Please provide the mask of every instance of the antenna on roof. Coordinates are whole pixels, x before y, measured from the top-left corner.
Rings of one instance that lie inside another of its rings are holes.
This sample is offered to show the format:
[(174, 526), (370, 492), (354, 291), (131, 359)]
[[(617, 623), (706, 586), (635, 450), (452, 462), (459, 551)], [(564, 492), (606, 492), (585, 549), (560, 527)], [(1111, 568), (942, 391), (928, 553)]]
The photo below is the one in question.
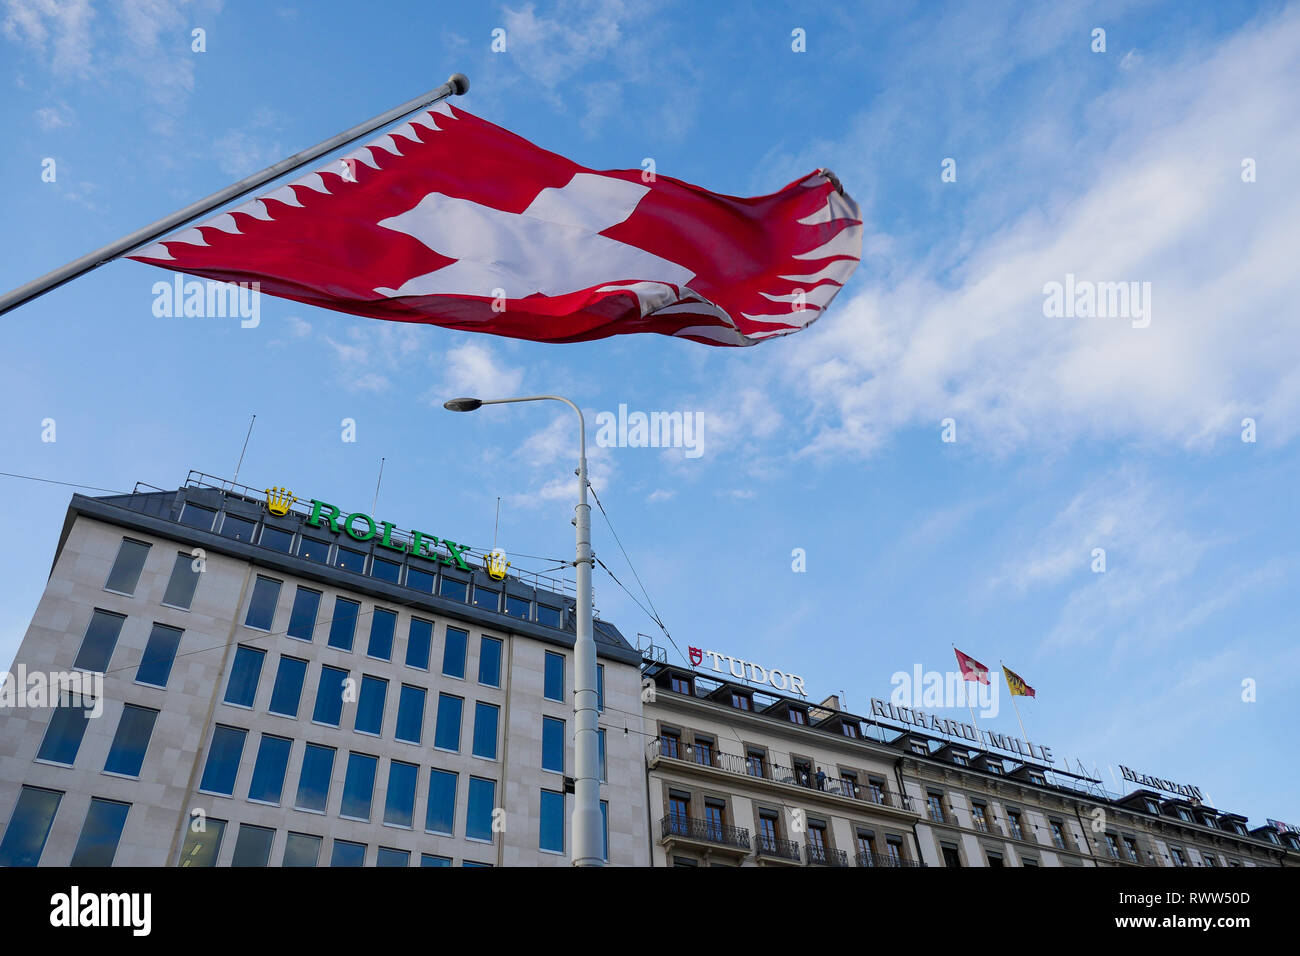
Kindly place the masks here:
[(232, 483), (237, 484), (238, 475), (242, 466), (242, 462), (256, 417), (253, 413), (246, 435), (246, 438), (239, 457), (235, 471)]
[(377, 507), (377, 502), (384, 464), (385, 458), (381, 457), (381, 461), (377, 483), (373, 501), (371, 514), (373, 515), (376, 511)]
[(501, 497), (497, 495), (496, 513), (496, 517), (494, 526), (493, 551), (495, 551), (497, 547), (497, 541), (499, 526), (499, 521)]

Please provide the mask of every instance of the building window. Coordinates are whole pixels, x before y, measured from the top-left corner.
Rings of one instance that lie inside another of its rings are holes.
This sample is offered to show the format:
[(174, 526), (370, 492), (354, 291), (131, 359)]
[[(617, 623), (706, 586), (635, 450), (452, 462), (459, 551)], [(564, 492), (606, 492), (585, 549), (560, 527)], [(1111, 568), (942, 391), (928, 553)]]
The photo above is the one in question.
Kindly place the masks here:
[(170, 674), (183, 632), (179, 629), (156, 623), (152, 627), (149, 639), (136, 672), (135, 682), (165, 688)]
[(493, 837), (492, 823), (495, 800), (495, 781), (471, 776), (469, 783), (466, 831), (466, 838), (477, 840), (492, 841)]
[(1024, 836), (1022, 830), (1020, 813), (1018, 811), (1008, 810), (1007, 815), (1010, 832), (1012, 837), (1019, 840), (1023, 840)]
[(371, 577), (393, 584), (399, 583), (401, 564), (374, 556), (371, 563)]
[(941, 846), (941, 853), (945, 867), (954, 868), (959, 868), (962, 866), (959, 852), (955, 845), (944, 842)]
[(231, 863), (231, 867), (265, 867), (268, 865), (275, 829), (241, 823), (239, 829)]
[(1186, 822), (1193, 822), (1190, 813), (1184, 808), (1180, 807), (1176, 810), (1178, 818)]
[(1036, 859), (1029, 857), (1022, 857), (1022, 866), (1024, 867), (1035, 868), (1039, 866), (1038, 862)]
[(664, 731), (661, 736), (661, 754), (666, 757), (677, 759), (680, 757), (680, 737), (678, 733), (671, 731)]
[(89, 624), (73, 666), (79, 669), (101, 673), (106, 671), (126, 616), (106, 611), (94, 609)]
[(920, 755), (928, 755), (929, 751), (928, 747), (925, 743), (918, 741), (913, 741), (910, 746), (913, 753)]
[(608, 827), (609, 819), (608, 812), (609, 810), (608, 801), (602, 800), (599, 803), (602, 821), (602, 861), (609, 862), (609, 831)]
[(1003, 858), (1001, 854), (997, 852), (991, 851), (986, 848), (985, 851), (989, 867), (1003, 868), (1004, 864)]
[(827, 831), (825, 823), (818, 821), (809, 821), (807, 834), (808, 840), (807, 844), (808, 862), (824, 864), (827, 862)]
[(206, 821), (206, 831), (196, 832), (190, 827), (186, 827), (186, 837), (182, 849), (179, 866), (183, 868), (198, 867), (215, 867), (227, 822), (209, 817)]
[(328, 666), (322, 666), (312, 719), (315, 722), (334, 727), (340, 727), (345, 682), (348, 678), (348, 671)]
[(927, 795), (928, 813), (931, 820), (938, 822), (945, 822), (945, 819), (942, 794), (930, 791)]
[(367, 675), (363, 675), (358, 699), (354, 724), (354, 730), (361, 733), (382, 735), (382, 725), (388, 682), (387, 680)]
[[(264, 526), (260, 535), (259, 544), (264, 547), (285, 553), (290, 553), (292, 549), (293, 533), (269, 526)], [(223, 524), (223, 533), (225, 529)]]
[(70, 861), (70, 866), (101, 867), (111, 867), (131, 804), (92, 797), (82, 830)]
[(328, 563), (330, 544), (328, 540), (315, 538), (303, 535), (300, 543), (299, 556), (306, 560), (315, 561), (323, 564)]
[(270, 713), (295, 718), (297, 717), (308, 664), (305, 660), (280, 655), (279, 662), (268, 709)]
[(1118, 841), (1115, 835), (1107, 832), (1105, 836), (1106, 845), (1109, 853), (1112, 858), (1118, 859), (1120, 856)]
[(248, 793), (248, 800), (280, 805), (283, 786), (292, 744), (291, 740), (262, 733)]
[(959, 754), (953, 754), (952, 759), (953, 763), (959, 766), (968, 766), (969, 762), (966, 756)]
[(705, 766), (713, 766), (714, 743), (713, 739), (709, 737), (697, 734), (694, 738), (694, 759), (697, 764)]
[(500, 592), (487, 588), (476, 586), (474, 590), (473, 606), (493, 611), (498, 611), (500, 604)]
[(1137, 844), (1134, 838), (1126, 836), (1122, 839), (1129, 859), (1135, 863), (1139, 860)]
[(1050, 819), (1049, 823), (1052, 835), (1053, 841), (1058, 848), (1065, 848), (1066, 844), (1064, 834), (1063, 826), (1060, 820), (1056, 819)]
[(412, 827), (419, 767), (414, 764), (391, 760), (385, 800), (384, 823), (407, 828)]
[(766, 753), (762, 748), (747, 747), (746, 752), (746, 767), (747, 773), (751, 776), (762, 778), (766, 777), (765, 761)]
[(670, 832), (676, 835), (689, 835), (690, 831), (689, 823), (690, 817), (689, 813), (690, 803), (689, 796), (677, 793), (670, 793), (669, 800), (669, 810)]
[(271, 631), (274, 615), (282, 582), (259, 575), (256, 580), (252, 595), (250, 599), (245, 621), (245, 625), (260, 630)]
[(104, 587), (108, 590), (128, 595), (133, 595), (150, 548), (150, 544), (128, 538), (123, 538)]
[(607, 782), (606, 740), (606, 730), (602, 728), (597, 730), (598, 736), (598, 780), (601, 782)]
[(376, 863), (376, 867), (409, 867), (410, 855), (409, 851), (379, 846)]
[(984, 804), (973, 802), (971, 808), (972, 822), (975, 829), (982, 831), (987, 832), (988, 828), (986, 809)]
[(451, 867), (452, 863), (451, 858), (424, 853), (421, 853), (421, 867)]
[(463, 603), (467, 601), (468, 595), (468, 586), (467, 582), (457, 580), (444, 576), (442, 579), (439, 592), (441, 596)]
[(990, 774), (1003, 774), (1004, 768), (1001, 761), (989, 759), (985, 763), (985, 768)]
[(479, 701), (475, 702), (475, 722), (473, 735), (472, 756), (493, 760), (497, 758), (497, 743), (499, 716), (499, 708), (495, 705)]
[(339, 813), (340, 817), (365, 821), (369, 822), (377, 767), (377, 757), (350, 751), (346, 769), (343, 794)]
[(874, 803), (887, 805), (888, 801), (886, 788), (884, 779), (876, 777), (869, 776), (867, 786), (869, 797)]
[(449, 835), (454, 833), (454, 826), (457, 774), (431, 768), (429, 779), (429, 795), (426, 813), (425, 830), (431, 833)]
[(856, 835), (858, 852), (861, 858), (861, 864), (867, 866), (875, 866), (877, 854), (874, 833), (868, 830), (858, 830)]
[(230, 514), (226, 514), (221, 525), (220, 534), (225, 537), (251, 543), (256, 523), (245, 518)]
[(367, 845), (348, 841), (333, 839), (330, 867), (351, 867), (356, 868), (363, 867)]
[(442, 671), (443, 675), (460, 679), (465, 678), (468, 632), (448, 626), (446, 630)]
[(759, 816), (758, 848), (760, 852), (769, 853), (775, 853), (777, 848), (776, 842), (779, 838), (779, 819), (776, 813), (771, 811), (760, 811)]
[(317, 867), (322, 840), (321, 837), (304, 833), (290, 832), (287, 836), (282, 865), (286, 867)]
[(1160, 815), (1160, 810), (1158, 804), (1153, 800), (1146, 800), (1146, 805), (1148, 812), (1156, 815)]
[(1187, 862), (1182, 850), (1171, 846), (1171, 853), (1176, 866), (1183, 867), (1187, 866)]
[(349, 548), (338, 546), (335, 563), (338, 568), (360, 574), (364, 573), (366, 553)]
[(217, 511), (187, 502), (180, 518), (181, 523), (204, 531), (211, 531)]
[(540, 799), (540, 826), (539, 849), (563, 853), (565, 842), (565, 804), (564, 793), (542, 789)]
[(526, 620), (530, 618), (531, 602), (529, 599), (508, 594), (506, 596), (505, 613), (510, 616)]
[(709, 839), (715, 842), (722, 842), (723, 838), (726, 817), (725, 804), (718, 800), (705, 800), (705, 815), (706, 831)]
[(482, 635), (480, 642), (478, 681), (481, 685), (492, 687), (500, 687), (502, 651), (502, 641)]
[(253, 706), (266, 651), (241, 645), (237, 647), (224, 699), (225, 703), (237, 706), (249, 708)]
[(433, 626), (431, 622), (412, 617), (410, 624), (405, 662), (406, 666), (428, 671), (429, 667), (432, 632)]
[(747, 694), (732, 692), (732, 706), (738, 709), (748, 711), (752, 710), (751, 699)]
[(327, 644), (331, 647), (350, 652), (353, 648), (355, 629), (359, 611), (359, 603), (342, 597), (336, 597)]
[(104, 769), (107, 772), (138, 778), (158, 712), (157, 710), (126, 704), (123, 710)]
[(854, 723), (844, 722), (841, 725), (841, 730), (846, 737), (857, 739), (859, 735), (857, 726)]
[(246, 729), (217, 725), (214, 729), (199, 789), (204, 792), (228, 796), (232, 796), (247, 733)]
[(418, 744), (422, 741), (422, 729), (426, 698), (426, 689), (403, 684), (400, 691), (395, 739)]
[(559, 608), (553, 607), (539, 602), (537, 605), (537, 622), (545, 626), (559, 629), (561, 622), (561, 613)]
[(1029, 772), (1027, 776), (1031, 783), (1039, 785), (1045, 785), (1046, 783), (1045, 777), (1041, 774), (1034, 772)]
[(689, 696), (693, 696), (692, 683), (692, 678), (673, 675), (671, 678), (671, 688), (674, 692)]
[(0, 867), (33, 867), (38, 864), (63, 793), (23, 785), (3, 840), (0, 844)]
[(429, 594), (433, 594), (435, 578), (433, 573), (408, 565), (406, 575), (405, 586)]
[(859, 794), (857, 774), (853, 772), (840, 770), (841, 789), (841, 793), (846, 796), (856, 798)]
[(459, 752), (463, 703), (462, 698), (440, 693), (435, 734), (435, 748)]
[(892, 866), (901, 866), (902, 861), (905, 859), (902, 848), (902, 837), (890, 836), (886, 838), (886, 852)]
[(372, 615), (371, 628), (367, 652), (370, 657), (386, 661), (391, 660), (394, 635), (397, 616), (395, 612), (385, 609), (375, 608)]
[(322, 596), (320, 592), (299, 586), (296, 591), (287, 633), (289, 637), (310, 642), (314, 639), (314, 630)]
[(791, 708), (789, 711), (789, 718), (792, 723), (803, 725), (807, 725), (807, 714), (803, 710), (796, 708)]
[(186, 553), (177, 553), (161, 604), (184, 610), (190, 609), (201, 573), (195, 567), (198, 561)]
[(565, 765), (565, 722), (560, 719), (543, 716), (542, 721), (542, 755), (541, 766), (543, 770), (563, 773)]
[(544, 660), (544, 697), (549, 700), (564, 702), (565, 677), (565, 664), (563, 655), (547, 651)]
[(596, 669), (597, 711), (602, 713), (605, 708), (605, 669), (604, 665), (598, 663)]
[(88, 723), (90, 711), (86, 706), (60, 706), (54, 709), (37, 754), (37, 759), (70, 766), (74, 763)]
[(298, 789), (295, 799), (295, 809), (324, 813), (326, 809), (334, 760), (336, 752), (334, 748), (308, 743), (305, 748)]
[(1203, 851), (1201, 855), (1205, 866), (1209, 867), (1213, 867), (1217, 866), (1215, 858), (1212, 854)]

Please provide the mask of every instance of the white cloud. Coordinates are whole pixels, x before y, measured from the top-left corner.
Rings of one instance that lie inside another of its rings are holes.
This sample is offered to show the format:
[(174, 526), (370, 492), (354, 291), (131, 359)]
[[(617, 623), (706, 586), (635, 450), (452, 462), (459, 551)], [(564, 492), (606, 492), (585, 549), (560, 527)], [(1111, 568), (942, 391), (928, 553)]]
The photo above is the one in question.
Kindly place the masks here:
[(35, 113), (38, 124), (43, 131), (48, 132), (70, 126), (74, 113), (65, 103), (57, 106), (40, 108)]
[(448, 350), (438, 361), (444, 372), (441, 389), (429, 397), (439, 405), (447, 398), (466, 396), (489, 398), (512, 397), (518, 394), (523, 382), (523, 369), (505, 364), (499, 359), (493, 349), (485, 343), (471, 340)]
[(62, 77), (86, 78), (91, 74), (93, 37), (92, 29), (95, 13), (88, 0), (7, 0), (2, 30), (7, 38), (28, 46), (41, 56), (50, 55), (50, 68)]
[(657, 489), (647, 496), (647, 502), (651, 503), (655, 503), (672, 499), (676, 494), (675, 490)]

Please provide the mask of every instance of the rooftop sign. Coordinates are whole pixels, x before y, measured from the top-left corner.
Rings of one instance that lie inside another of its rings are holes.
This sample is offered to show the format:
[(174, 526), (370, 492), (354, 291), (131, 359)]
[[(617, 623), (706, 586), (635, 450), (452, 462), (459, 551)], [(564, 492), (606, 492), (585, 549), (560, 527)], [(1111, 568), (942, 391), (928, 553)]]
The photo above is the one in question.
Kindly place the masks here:
[(1191, 785), (1180, 784), (1170, 780), (1140, 774), (1123, 765), (1119, 765), (1123, 778), (1144, 787), (1162, 790), (1200, 801), (1203, 797), (1201, 789)]
[(1051, 748), (1007, 735), (981, 730), (975, 725), (936, 716), (917, 709), (893, 705), (889, 702), (871, 698), (872, 716), (885, 718), (971, 741), (976, 746), (987, 746), (1023, 757), (1055, 763)]
[[(312, 511), (305, 523), (317, 528), (324, 524), (335, 534), (343, 533), (359, 542), (366, 542), (379, 536), (378, 545), (400, 553), (409, 553), (417, 557), (458, 568), (465, 571), (471, 570), (463, 555), (468, 548), (448, 539), (412, 531), (409, 548), (405, 542), (391, 540), (396, 524), (386, 521), (376, 522), (370, 515), (359, 512), (341, 515), (339, 507), (316, 499), (311, 499)], [(436, 550), (440, 543), (445, 551)]]

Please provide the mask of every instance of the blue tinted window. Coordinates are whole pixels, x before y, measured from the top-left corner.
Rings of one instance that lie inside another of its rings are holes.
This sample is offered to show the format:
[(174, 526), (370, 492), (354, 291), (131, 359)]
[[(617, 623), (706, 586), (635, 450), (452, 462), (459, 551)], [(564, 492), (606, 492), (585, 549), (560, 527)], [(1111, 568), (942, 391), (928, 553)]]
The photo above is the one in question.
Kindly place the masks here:
[(74, 667), (100, 672), (106, 671), (125, 619), (122, 615), (95, 609), (92, 614), (86, 633), (74, 663)]
[(598, 711), (603, 712), (605, 708), (605, 670), (604, 665), (597, 663), (596, 685)]
[(340, 723), (343, 701), (344, 683), (348, 677), (348, 671), (327, 666), (322, 666), (312, 719), (317, 722), (337, 727)]
[(79, 839), (70, 862), (70, 866), (108, 867), (112, 865), (129, 809), (129, 804), (92, 797)]
[(426, 697), (426, 691), (422, 688), (406, 685), (402, 685), (399, 697), (399, 703), (395, 735), (396, 739), (419, 744), (422, 738), (422, 728)]
[(240, 645), (237, 649), (227, 686), (226, 694), (224, 699), (226, 703), (240, 706), (253, 707), (265, 655), (265, 651)]
[(469, 785), (466, 831), (467, 838), (492, 841), (493, 837), (492, 826), (492, 815), (495, 799), (495, 781), (471, 777)]
[(23, 786), (0, 847), (0, 867), (34, 866), (38, 864), (63, 793)]
[(433, 594), (434, 577), (432, 573), (413, 567), (408, 566), (406, 577), (406, 586), (429, 594)]
[(440, 587), (440, 595), (461, 602), (466, 602), (468, 595), (468, 586), (467, 582), (455, 580), (447, 577), (443, 577)]
[(335, 602), (328, 640), (329, 646), (347, 651), (352, 651), (356, 623), (359, 609), (359, 603), (338, 596)]
[(540, 832), (539, 849), (560, 852), (564, 852), (564, 806), (565, 802), (563, 792), (542, 790), (540, 802)]
[(239, 829), (231, 863), (231, 867), (264, 867), (268, 865), (272, 845), (275, 833), (275, 829), (241, 823)]
[(542, 717), (542, 769), (563, 773), (564, 769), (565, 749), (565, 721), (550, 717)]
[(564, 659), (562, 655), (547, 651), (545, 655), (544, 680), (544, 696), (548, 699), (563, 702), (564, 698)]
[(365, 553), (341, 546), (337, 550), (336, 563), (337, 567), (358, 573), (364, 572)]
[(498, 591), (482, 587), (476, 586), (474, 590), (474, 596), (473, 605), (479, 608), (494, 611), (499, 610), (500, 594)]
[(45, 733), (37, 758), (67, 765), (73, 765), (89, 719), (89, 710), (81, 706), (69, 707), (62, 706), (55, 709)]
[(506, 599), (505, 612), (510, 616), (526, 620), (530, 618), (531, 601), (527, 598), (507, 594)]
[(291, 749), (291, 740), (262, 733), (247, 799), (280, 804), (285, 775)]
[(107, 589), (124, 593), (129, 595), (134, 593), (150, 547), (147, 543), (124, 538), (105, 585)]
[(382, 733), (382, 724), (388, 681), (367, 675), (362, 678), (354, 725), (354, 730), (378, 735)]
[(321, 596), (320, 592), (298, 586), (296, 593), (289, 624), (286, 634), (290, 637), (312, 642)]
[(211, 867), (215, 866), (227, 822), (209, 817), (206, 821), (206, 830), (197, 832), (191, 827), (185, 827), (186, 837), (182, 850), (180, 867)]
[(295, 802), (295, 808), (322, 812), (326, 810), (335, 749), (310, 743), (306, 745)]
[(539, 602), (537, 606), (537, 621), (546, 626), (559, 629), (561, 621), (561, 614), (560, 609), (543, 604)]
[(465, 675), (468, 633), (458, 628), (448, 627), (446, 631), (442, 671), (444, 675), (463, 679)]
[(265, 526), (262, 530), (259, 542), (262, 546), (286, 553), (291, 552), (293, 536), (290, 532), (276, 528)]
[(308, 664), (307, 661), (281, 655), (269, 705), (269, 712), (291, 717), (297, 716)]
[(371, 576), (394, 584), (398, 583), (400, 572), (400, 564), (375, 556), (372, 561)]
[(211, 530), (216, 513), (214, 510), (206, 508), (193, 504), (187, 503), (181, 516), (181, 523), (196, 528), (207, 531)]
[(497, 735), (499, 715), (499, 707), (483, 702), (476, 702), (472, 755), (489, 759), (497, 759)]
[(258, 575), (245, 622), (247, 626), (265, 630), (271, 630), (276, 605), (282, 582)]
[(215, 727), (199, 789), (209, 792), (232, 796), (247, 731), (243, 729), (219, 725)]
[(334, 839), (330, 867), (363, 867), (366, 845)]
[(299, 551), (299, 556), (305, 559), (323, 563), (327, 562), (330, 544), (328, 540), (314, 538), (304, 535), (301, 540)]
[(602, 821), (602, 859), (608, 863), (609, 857), (608, 811), (608, 802), (603, 800), (599, 803)]
[(138, 777), (144, 758), (158, 711), (127, 704), (124, 708), (105, 766), (105, 771)]
[(451, 858), (427, 854), (421, 854), (421, 867), (451, 867), (452, 863)]
[(373, 613), (367, 654), (372, 657), (384, 660), (391, 660), (394, 635), (397, 616), (394, 612), (388, 610), (376, 608)]
[(384, 823), (406, 827), (412, 827), (417, 782), (419, 769), (416, 765), (391, 760), (385, 802)]
[(409, 867), (410, 852), (385, 847), (379, 847), (376, 864), (377, 867)]
[(603, 728), (598, 730), (598, 780), (605, 783), (607, 779), (606, 772), (606, 732)]
[(459, 751), (463, 700), (460, 698), (440, 693), (435, 736), (435, 747), (455, 751)]
[(480, 643), (479, 668), (478, 680), (480, 684), (495, 687), (500, 687), (502, 641), (484, 636)]
[(314, 835), (291, 832), (287, 836), (285, 849), (282, 863), (283, 867), (316, 867), (323, 838)]
[(451, 835), (454, 831), (454, 826), (457, 774), (431, 768), (429, 780), (429, 793), (426, 816), (425, 829), (431, 832)]
[(191, 606), (193, 598), (201, 572), (196, 569), (196, 559), (189, 554), (181, 553), (176, 555), (170, 577), (162, 601), (166, 605), (188, 610)]
[(234, 515), (228, 514), (223, 519), (220, 532), (222, 536), (251, 543), (256, 522)]
[(432, 623), (412, 617), (410, 624), (405, 662), (407, 666), (427, 670), (429, 666), (432, 629)]
[(350, 752), (346, 772), (343, 795), (340, 810), (340, 816), (369, 820), (377, 765), (377, 757)]
[(152, 628), (149, 639), (136, 672), (135, 680), (140, 683), (163, 687), (167, 684), (183, 631), (179, 629), (155, 623)]

